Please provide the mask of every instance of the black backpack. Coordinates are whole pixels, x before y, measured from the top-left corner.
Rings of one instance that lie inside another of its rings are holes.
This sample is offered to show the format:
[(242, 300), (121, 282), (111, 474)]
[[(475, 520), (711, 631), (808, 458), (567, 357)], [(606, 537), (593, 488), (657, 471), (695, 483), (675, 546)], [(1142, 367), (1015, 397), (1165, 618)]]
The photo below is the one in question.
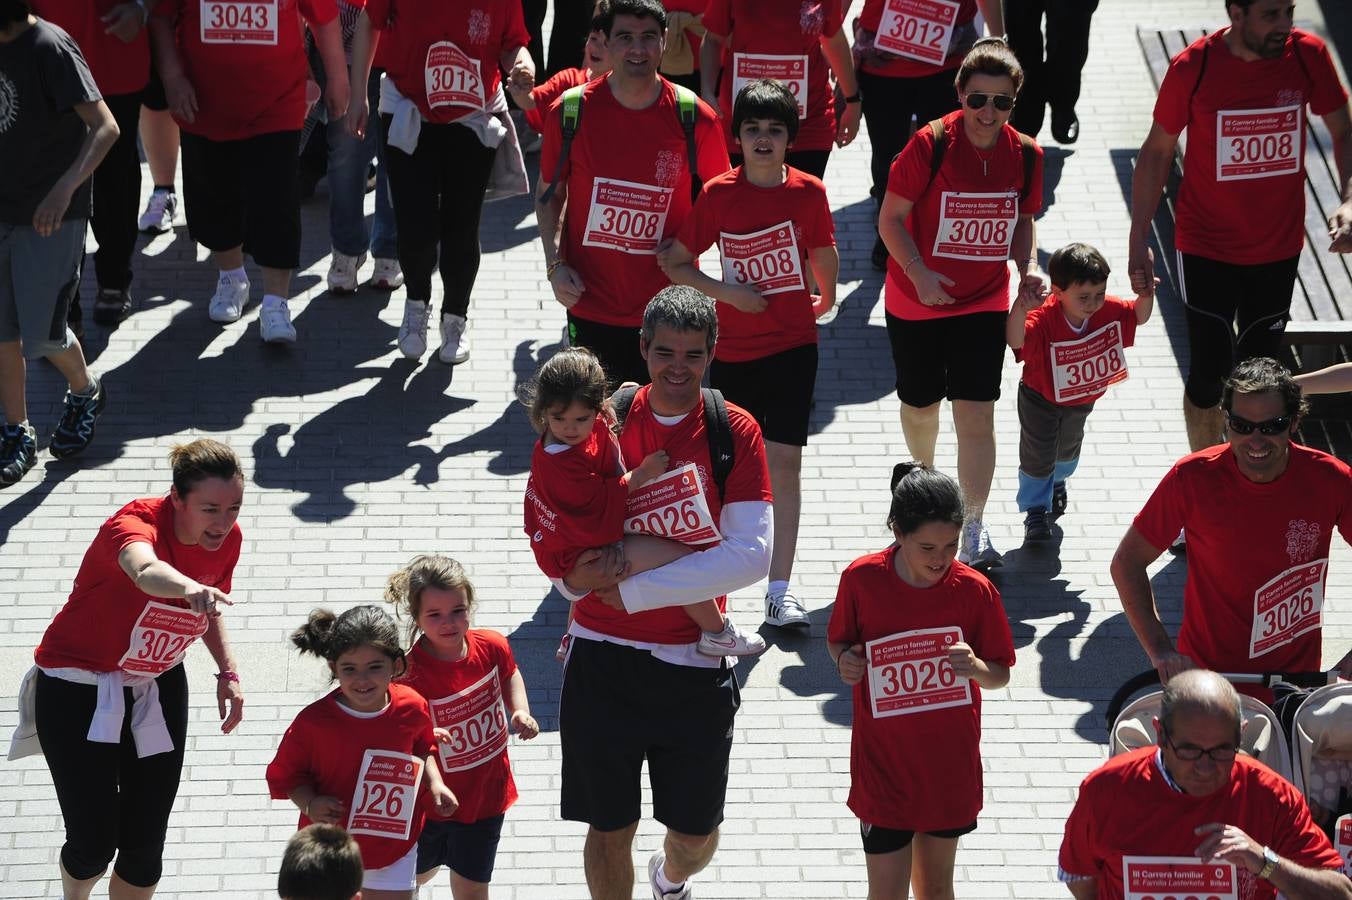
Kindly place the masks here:
[[(734, 464), (735, 458), (734, 445), (726, 402), (720, 390), (702, 387), (704, 417), (713, 477), (721, 504), (723, 500), (725, 486)], [(638, 389), (632, 386), (619, 389), (611, 397), (618, 424), (622, 429)]]
[[(930, 164), (929, 178), (925, 190), (932, 185), (940, 169), (949, 146), (949, 141), (941, 118), (929, 121), (928, 125), (934, 140), (934, 147)], [(1033, 139), (1018, 132), (1020, 143), (1023, 171), (1023, 181), (1019, 196), (1020, 209), (1026, 201), (1031, 188), (1032, 179), (1037, 159), (1037, 155)]]

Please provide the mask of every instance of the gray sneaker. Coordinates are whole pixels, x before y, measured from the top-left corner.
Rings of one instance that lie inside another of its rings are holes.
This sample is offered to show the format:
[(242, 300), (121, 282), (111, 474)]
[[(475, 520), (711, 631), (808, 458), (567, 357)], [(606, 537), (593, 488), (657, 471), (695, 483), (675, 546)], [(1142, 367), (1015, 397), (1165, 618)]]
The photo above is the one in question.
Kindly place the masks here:
[(979, 571), (985, 571), (1003, 566), (1003, 556), (992, 546), (987, 528), (980, 520), (971, 520), (964, 524), (961, 549), (957, 558), (965, 564)]
[(671, 892), (662, 892), (657, 883), (657, 873), (663, 866), (665, 862), (665, 852), (659, 849), (651, 857), (648, 864), (650, 883), (654, 900), (693, 900), (693, 893), (690, 880), (686, 880), (679, 890)]

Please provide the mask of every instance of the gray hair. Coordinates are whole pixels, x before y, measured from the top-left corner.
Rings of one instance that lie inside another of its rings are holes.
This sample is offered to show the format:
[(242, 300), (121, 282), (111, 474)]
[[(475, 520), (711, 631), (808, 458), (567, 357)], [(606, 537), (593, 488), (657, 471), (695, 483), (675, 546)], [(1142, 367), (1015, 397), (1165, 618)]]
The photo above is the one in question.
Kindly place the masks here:
[(657, 327), (664, 325), (678, 331), (705, 331), (707, 349), (712, 352), (717, 336), (717, 319), (714, 301), (695, 288), (683, 285), (671, 285), (658, 292), (646, 306), (641, 327), (641, 337), (646, 344), (651, 344)]

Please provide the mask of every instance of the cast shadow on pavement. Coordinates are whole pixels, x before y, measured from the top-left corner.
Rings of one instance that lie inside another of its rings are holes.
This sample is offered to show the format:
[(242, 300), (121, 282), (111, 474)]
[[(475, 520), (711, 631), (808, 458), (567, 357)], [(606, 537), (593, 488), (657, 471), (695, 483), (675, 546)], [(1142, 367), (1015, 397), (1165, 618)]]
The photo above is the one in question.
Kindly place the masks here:
[(527, 687), (531, 711), (543, 731), (558, 731), (559, 700), (563, 677), (563, 665), (553, 656), (566, 629), (569, 602), (553, 587), (542, 597), (530, 619), (520, 622), (507, 636), (517, 664)]

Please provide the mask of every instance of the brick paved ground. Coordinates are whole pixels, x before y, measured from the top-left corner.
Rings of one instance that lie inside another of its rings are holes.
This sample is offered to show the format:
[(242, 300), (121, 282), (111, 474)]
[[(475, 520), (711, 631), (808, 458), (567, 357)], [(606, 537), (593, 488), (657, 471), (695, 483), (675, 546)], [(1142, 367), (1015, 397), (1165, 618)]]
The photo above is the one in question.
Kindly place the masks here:
[[(471, 361), (458, 369), (406, 362), (393, 350), (403, 293), (335, 298), (321, 290), (328, 246), (321, 203), (306, 207), (304, 263), (293, 308), (301, 342), (290, 352), (261, 346), (253, 307), (242, 322), (222, 330), (205, 319), (214, 275), (183, 229), (145, 244), (137, 266), (135, 315), (114, 333), (92, 327), (88, 346), (112, 396), (95, 444), (77, 465), (49, 462), (2, 496), (0, 539), (0, 734), (14, 724), (14, 689), (99, 523), (123, 501), (166, 489), (165, 451), (175, 442), (206, 433), (227, 440), (245, 456), (251, 479), (241, 522), (246, 538), (229, 623), (247, 694), (247, 719), (234, 736), (218, 734), (207, 654), (196, 650), (188, 664), (194, 696), (185, 777), (170, 827), (162, 896), (215, 893), (238, 898), (267, 897), (295, 809), (267, 799), (262, 771), (290, 717), (324, 689), (321, 667), (288, 651), (284, 636), (314, 606), (378, 601), (385, 576), (414, 553), (438, 550), (465, 562), (482, 597), (477, 622), (510, 635), (545, 733), (512, 749), (522, 799), (508, 816), (493, 893), (499, 897), (584, 898), (580, 826), (558, 820), (557, 666), (551, 656), (565, 617), (517, 530), (532, 433), (512, 399), (514, 385), (557, 347), (563, 316), (545, 289), (529, 201), (491, 206), (483, 228), (484, 261), (474, 298)], [(846, 809), (850, 702), (823, 652), (824, 630), (839, 571), (855, 557), (886, 545), (887, 472), (904, 455), (876, 275), (866, 265), (871, 239), (866, 137), (832, 158), (828, 176), (843, 259), (840, 315), (823, 329), (814, 434), (804, 460), (804, 511), (797, 580), (813, 614), (810, 638), (768, 634), (773, 648), (741, 672), (744, 686), (721, 851), (696, 889), (702, 898), (863, 897), (866, 888), (856, 822)], [(1017, 550), (1015, 366), (1008, 364), (998, 418), (1001, 455), (987, 521), (1009, 564), (998, 577), (1020, 654), (1009, 689), (989, 693), (985, 708), (986, 812), (958, 855), (957, 894), (963, 897), (1061, 897), (1054, 856), (1075, 785), (1103, 756), (1102, 707), (1112, 688), (1145, 665), (1117, 602), (1107, 571), (1110, 553), (1149, 489), (1186, 447), (1179, 413), (1181, 320), (1168, 297), (1129, 355), (1133, 376), (1095, 411), (1056, 554)], [(1038, 225), (1043, 251), (1077, 238), (1098, 244), (1118, 267), (1110, 287), (1125, 293), (1126, 186), (1132, 153), (1146, 131), (1153, 94), (1133, 31), (1137, 23), (1216, 23), (1215, 0), (1105, 0), (1096, 18), (1077, 147), (1047, 151), (1051, 210)], [(0, 897), (59, 896), (54, 876), (62, 824), (45, 767), (34, 759), (0, 767)], [(1341, 653), (1352, 636), (1352, 551), (1335, 541), (1327, 654)], [(60, 407), (57, 378), (44, 363), (30, 370), (30, 409), (40, 434), (47, 435)], [(1185, 564), (1166, 557), (1154, 570), (1166, 618), (1176, 624)], [(736, 595), (732, 609), (743, 624), (760, 620), (759, 591)], [(658, 843), (658, 829), (645, 822), (634, 855), (640, 866)], [(946, 424), (938, 458), (951, 468), (955, 444)]]

